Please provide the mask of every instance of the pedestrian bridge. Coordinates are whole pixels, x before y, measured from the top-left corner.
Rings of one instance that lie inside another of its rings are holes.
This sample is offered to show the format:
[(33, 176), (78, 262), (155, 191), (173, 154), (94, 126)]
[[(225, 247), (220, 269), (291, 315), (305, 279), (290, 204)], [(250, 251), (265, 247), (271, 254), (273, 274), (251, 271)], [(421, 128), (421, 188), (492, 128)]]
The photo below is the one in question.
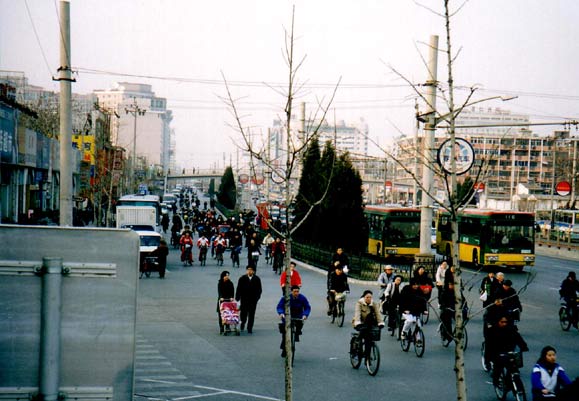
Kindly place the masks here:
[(207, 190), (212, 179), (214, 180), (215, 190), (219, 187), (224, 171), (223, 169), (199, 169), (201, 170), (193, 169), (184, 169), (181, 174), (167, 174), (167, 185), (169, 188), (173, 188), (178, 184), (185, 186), (192, 186), (196, 184), (195, 186), (200, 187), (204, 190)]

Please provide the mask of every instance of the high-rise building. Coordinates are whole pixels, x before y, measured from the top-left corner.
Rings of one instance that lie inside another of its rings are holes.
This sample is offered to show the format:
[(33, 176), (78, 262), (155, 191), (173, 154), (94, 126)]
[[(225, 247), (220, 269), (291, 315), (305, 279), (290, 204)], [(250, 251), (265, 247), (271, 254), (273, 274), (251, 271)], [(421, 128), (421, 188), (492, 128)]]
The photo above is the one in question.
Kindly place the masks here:
[(170, 126), (172, 119), (172, 111), (166, 108), (166, 99), (155, 96), (151, 85), (138, 83), (118, 82), (111, 89), (94, 91), (100, 107), (113, 113), (118, 117), (111, 126), (111, 140), (113, 145), (125, 148), (129, 158), (133, 158), (133, 149), (136, 153), (136, 168), (145, 169), (159, 166), (166, 172), (174, 163), (175, 152), (171, 150), (171, 143), (173, 132)]

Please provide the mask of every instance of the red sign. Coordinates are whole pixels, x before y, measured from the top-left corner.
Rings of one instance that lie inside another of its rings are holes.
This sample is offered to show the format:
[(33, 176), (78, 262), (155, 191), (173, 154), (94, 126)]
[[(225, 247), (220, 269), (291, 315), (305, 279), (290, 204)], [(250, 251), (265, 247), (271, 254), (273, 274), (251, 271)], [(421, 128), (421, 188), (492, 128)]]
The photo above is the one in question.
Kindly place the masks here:
[(386, 180), (385, 185), (386, 190), (390, 190), (392, 189), (392, 185), (393, 185), (391, 181), (387, 181)]
[(252, 177), (252, 183), (256, 185), (260, 185), (264, 183), (265, 181), (265, 177), (262, 175), (259, 174)]
[(477, 193), (481, 193), (483, 192), (485, 188), (485, 184), (481, 182), (477, 182), (479, 183), (475, 183), (474, 188), (474, 189)]
[(556, 190), (557, 194), (561, 196), (565, 196), (569, 194), (571, 191), (571, 187), (570, 183), (566, 181), (561, 181), (563, 182), (559, 182), (556, 186)]
[(246, 174), (240, 174), (239, 177), (239, 181), (241, 184), (245, 184), (249, 182), (249, 176)]

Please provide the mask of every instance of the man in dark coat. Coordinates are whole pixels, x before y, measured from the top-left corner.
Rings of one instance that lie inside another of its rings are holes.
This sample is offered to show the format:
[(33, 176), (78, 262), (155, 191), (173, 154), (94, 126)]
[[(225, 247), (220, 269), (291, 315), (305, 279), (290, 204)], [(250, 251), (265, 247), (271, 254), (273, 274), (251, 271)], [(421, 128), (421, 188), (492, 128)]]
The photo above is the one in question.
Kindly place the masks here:
[(253, 328), (256, 308), (262, 292), (261, 280), (255, 273), (254, 267), (250, 265), (246, 267), (247, 274), (240, 277), (238, 281), (236, 292), (235, 299), (240, 302), (240, 307), (241, 329), (243, 331), (247, 321), (247, 332), (251, 335)]

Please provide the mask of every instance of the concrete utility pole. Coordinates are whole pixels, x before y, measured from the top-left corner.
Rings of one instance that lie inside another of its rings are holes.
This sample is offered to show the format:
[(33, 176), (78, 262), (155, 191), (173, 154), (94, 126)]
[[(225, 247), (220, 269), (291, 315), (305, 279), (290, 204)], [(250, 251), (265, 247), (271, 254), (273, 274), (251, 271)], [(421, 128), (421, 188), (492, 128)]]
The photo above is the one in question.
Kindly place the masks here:
[(70, 1), (60, 1), (60, 65), (58, 69), (59, 75), (57, 79), (60, 83), (60, 128), (59, 132), (60, 158), (60, 188), (59, 195), (60, 201), (59, 214), (61, 226), (73, 226), (73, 196), (72, 173), (72, 125), (71, 102), (71, 81), (73, 83), (71, 65), (70, 40)]
[(136, 149), (137, 117), (140, 116), (145, 116), (146, 110), (141, 108), (138, 106), (136, 97), (133, 97), (133, 104), (132, 104), (125, 108), (126, 114), (130, 114), (134, 116), (133, 149), (131, 157), (131, 165), (129, 181), (130, 185), (129, 191), (135, 191), (135, 178), (136, 156)]
[[(432, 200), (429, 194), (433, 189), (434, 173), (431, 164), (434, 163), (434, 151), (435, 135), (437, 122), (436, 111), (437, 79), (438, 43), (439, 37), (433, 34), (430, 38), (430, 46), (428, 63), (429, 75), (428, 79), (426, 83), (427, 89), (426, 98), (428, 102), (426, 116), (428, 116), (428, 120), (425, 125), (424, 131), (423, 168), (423, 177), (422, 184), (424, 188), (422, 192), (421, 209), (420, 244), (420, 255), (424, 255), (428, 259), (432, 258), (431, 243), (431, 227), (433, 218), (432, 205)], [(421, 262), (417, 257), (417, 264)]]

